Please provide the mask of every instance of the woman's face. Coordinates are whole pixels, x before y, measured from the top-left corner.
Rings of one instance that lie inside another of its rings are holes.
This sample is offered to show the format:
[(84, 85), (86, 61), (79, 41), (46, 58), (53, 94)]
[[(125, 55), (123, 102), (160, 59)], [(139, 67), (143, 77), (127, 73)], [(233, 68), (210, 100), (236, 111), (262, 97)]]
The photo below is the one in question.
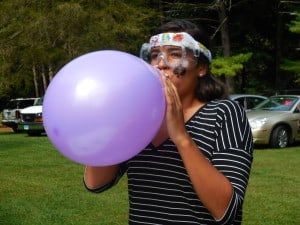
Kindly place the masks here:
[(182, 96), (189, 94), (193, 94), (196, 87), (197, 82), (197, 78), (200, 74), (207, 73), (202, 71), (204, 69), (202, 65), (197, 64), (197, 58), (193, 55), (192, 51), (186, 50), (181, 47), (175, 46), (167, 45), (165, 46), (155, 47), (151, 49), (150, 54), (150, 61), (151, 65), (159, 69), (163, 74), (168, 76), (176, 87), (179, 95)]

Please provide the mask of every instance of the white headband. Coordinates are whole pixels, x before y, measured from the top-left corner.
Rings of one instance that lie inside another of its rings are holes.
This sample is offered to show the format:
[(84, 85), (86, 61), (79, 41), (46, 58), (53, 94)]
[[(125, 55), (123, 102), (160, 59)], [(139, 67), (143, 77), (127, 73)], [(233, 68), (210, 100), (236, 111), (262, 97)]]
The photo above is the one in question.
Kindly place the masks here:
[(163, 33), (155, 35), (150, 38), (149, 48), (160, 46), (168, 45), (184, 47), (191, 49), (194, 53), (194, 56), (199, 57), (200, 52), (201, 53), (211, 62), (212, 58), (210, 50), (205, 46), (199, 42), (196, 41), (192, 36), (185, 32), (182, 32), (178, 33)]

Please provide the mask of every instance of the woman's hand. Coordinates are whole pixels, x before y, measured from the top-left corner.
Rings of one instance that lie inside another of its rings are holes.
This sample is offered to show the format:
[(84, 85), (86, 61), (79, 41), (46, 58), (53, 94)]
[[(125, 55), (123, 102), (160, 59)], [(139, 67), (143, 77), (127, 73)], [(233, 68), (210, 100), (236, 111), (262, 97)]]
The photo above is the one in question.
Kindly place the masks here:
[(166, 100), (166, 106), (167, 104), (165, 118), (169, 135), (170, 139), (176, 144), (181, 142), (180, 141), (184, 138), (188, 137), (185, 127), (183, 112), (181, 101), (176, 88), (174, 84), (172, 82), (169, 76), (165, 73), (163, 73), (162, 76)]

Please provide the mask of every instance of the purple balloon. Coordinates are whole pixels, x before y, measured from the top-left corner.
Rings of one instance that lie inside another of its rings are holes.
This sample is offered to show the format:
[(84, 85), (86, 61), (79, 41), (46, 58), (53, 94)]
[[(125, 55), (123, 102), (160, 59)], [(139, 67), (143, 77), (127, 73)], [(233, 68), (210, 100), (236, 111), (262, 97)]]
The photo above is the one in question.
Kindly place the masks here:
[(44, 97), (43, 110), (44, 127), (51, 142), (64, 156), (78, 163), (93, 166), (102, 166), (118, 164), (129, 159), (137, 154), (150, 143), (160, 127), (165, 113), (165, 100), (163, 88), (158, 71), (136, 56), (123, 52), (111, 50), (103, 50), (89, 53), (76, 58), (68, 63), (58, 72), (49, 85)]

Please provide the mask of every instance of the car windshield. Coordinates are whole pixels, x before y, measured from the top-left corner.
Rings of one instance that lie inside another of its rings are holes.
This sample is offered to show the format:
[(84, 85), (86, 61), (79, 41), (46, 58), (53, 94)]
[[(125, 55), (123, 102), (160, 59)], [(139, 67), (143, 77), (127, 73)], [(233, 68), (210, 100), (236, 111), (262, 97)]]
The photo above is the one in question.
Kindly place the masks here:
[(289, 96), (273, 96), (275, 97), (270, 97), (270, 98), (264, 101), (258, 105), (253, 109), (257, 110), (262, 110), (281, 111), (290, 111), (296, 103), (298, 99), (297, 97)]
[(43, 98), (39, 98), (34, 105), (42, 105), (43, 103)]
[(24, 99), (22, 100), (12, 100), (7, 103), (5, 107), (5, 109), (10, 109), (8, 110), (15, 109), (23, 108), (33, 105), (34, 101), (34, 99)]

